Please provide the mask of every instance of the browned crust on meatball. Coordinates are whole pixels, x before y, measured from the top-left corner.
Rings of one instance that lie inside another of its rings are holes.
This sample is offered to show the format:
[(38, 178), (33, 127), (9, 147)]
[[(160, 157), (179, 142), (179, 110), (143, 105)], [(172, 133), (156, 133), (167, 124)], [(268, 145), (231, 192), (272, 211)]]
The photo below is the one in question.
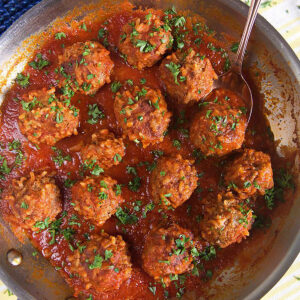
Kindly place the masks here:
[(69, 264), (68, 268), (71, 273), (75, 275), (74, 279), (70, 278), (67, 279), (70, 284), (74, 287), (76, 296), (82, 291), (75, 282), (79, 279), (82, 283), (85, 291), (95, 290), (101, 293), (105, 293), (111, 291), (119, 289), (122, 284), (131, 277), (132, 269), (127, 245), (120, 235), (114, 237), (103, 232), (98, 235), (92, 236), (90, 240), (81, 244), (82, 254), (77, 248), (71, 256), (67, 257), (67, 261)]
[(13, 179), (11, 184), (2, 192), (2, 201), (6, 202), (10, 213), (5, 214), (4, 218), (12, 227), (16, 229), (17, 237), (22, 241), (23, 229), (27, 230), (37, 231), (41, 229), (37, 225), (38, 222), (47, 220), (48, 223), (54, 220), (61, 211), (62, 210), (62, 206), (59, 189), (55, 183), (54, 179), (49, 177), (46, 171), (39, 174), (31, 172), (27, 177), (22, 177), (18, 179)]
[[(200, 100), (210, 92), (212, 88), (214, 79), (218, 78), (208, 58), (203, 58), (203, 56), (199, 56), (193, 49), (189, 49), (187, 54), (180, 51), (173, 53), (165, 58), (162, 62), (159, 69), (160, 73), (168, 94), (180, 103), (186, 104)], [(178, 72), (170, 72), (175, 69)]]
[(130, 90), (124, 90), (116, 94), (114, 105), (114, 112), (119, 124), (122, 128), (124, 133), (128, 136), (131, 141), (142, 142), (144, 148), (151, 144), (155, 144), (163, 141), (164, 135), (170, 122), (171, 114), (167, 109), (167, 104), (159, 89), (155, 90), (147, 87), (141, 87), (136, 86)]
[(248, 206), (239, 199), (233, 196), (229, 191), (228, 193), (219, 193), (216, 195), (213, 194), (203, 199), (203, 218), (200, 223), (201, 236), (212, 245), (217, 245), (224, 248), (234, 243), (239, 243), (248, 236), (254, 219), (253, 212)]
[(59, 87), (64, 88), (66, 85), (75, 92), (77, 91), (88, 95), (96, 93), (105, 83), (110, 83), (110, 77), (114, 64), (109, 55), (111, 53), (103, 47), (99, 42), (91, 41), (87, 41), (85, 42), (77, 42), (70, 46), (65, 48), (63, 54), (58, 56), (59, 67), (57, 73), (59, 82), (58, 83)]
[(183, 159), (181, 155), (177, 154), (179, 155), (168, 157), (164, 157), (158, 160), (157, 166), (154, 170), (151, 175), (150, 182), (151, 190), (154, 201), (162, 205), (165, 209), (169, 209), (171, 207), (176, 208), (181, 205), (188, 200), (197, 186), (197, 172), (193, 164), (194, 161), (185, 159)]
[(204, 104), (202, 108), (194, 117), (191, 123), (190, 132), (190, 137), (193, 144), (203, 152), (206, 156), (223, 156), (241, 147), (244, 141), (246, 126), (246, 114), (242, 102), (237, 99), (238, 97), (228, 90), (218, 90), (213, 92)]
[(273, 177), (273, 173), (272, 169), (270, 156), (262, 152), (251, 149), (245, 149), (241, 155), (228, 164), (225, 170), (224, 177), (224, 182), (227, 187), (237, 193), (241, 199), (245, 199), (249, 197), (257, 194), (264, 195), (266, 190), (271, 188), (274, 186)]
[(107, 176), (102, 176), (95, 178), (90, 178), (88, 177), (81, 181), (76, 183), (72, 188), (72, 201), (74, 204), (74, 209), (82, 216), (96, 225), (99, 226), (103, 225), (116, 211), (118, 207), (125, 200), (117, 193), (116, 189), (117, 181)]
[(20, 107), (21, 111), (18, 122), (21, 133), (26, 136), (29, 141), (35, 144), (45, 143), (49, 145), (53, 145), (60, 140), (69, 136), (78, 134), (77, 129), (79, 125), (79, 110), (73, 106), (68, 106), (62, 102), (59, 101), (55, 96), (55, 88), (51, 88), (50, 91), (44, 88), (40, 90), (33, 90), (23, 96)]
[(191, 250), (196, 245), (193, 241), (193, 234), (189, 231), (173, 223), (171, 226), (166, 226), (152, 230), (145, 240), (144, 248), (142, 253), (143, 269), (156, 280), (162, 280), (167, 287), (171, 281), (170, 275), (182, 274), (189, 271), (193, 268)]
[(126, 58), (129, 64), (136, 67), (140, 70), (146, 67), (150, 67), (160, 60), (163, 54), (172, 47), (173, 39), (170, 29), (163, 27), (164, 23), (161, 19), (161, 15), (157, 10), (149, 9), (144, 12), (144, 17), (136, 18), (131, 21), (123, 27), (119, 43), (119, 50)]
[(125, 147), (122, 138), (115, 138), (114, 134), (106, 129), (103, 129), (96, 133), (92, 134), (91, 139), (91, 143), (84, 146), (81, 150), (81, 157), (83, 161), (96, 161), (98, 165), (105, 169), (118, 165), (122, 159), (125, 154)]

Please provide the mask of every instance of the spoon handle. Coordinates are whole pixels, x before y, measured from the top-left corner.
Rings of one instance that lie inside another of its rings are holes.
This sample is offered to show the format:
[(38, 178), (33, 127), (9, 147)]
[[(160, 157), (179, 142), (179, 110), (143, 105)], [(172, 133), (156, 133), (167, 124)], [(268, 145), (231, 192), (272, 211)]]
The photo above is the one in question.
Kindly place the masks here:
[(242, 72), (242, 65), (244, 56), (247, 46), (248, 42), (257, 14), (259, 6), (260, 6), (261, 0), (252, 0), (250, 6), (248, 13), (247, 19), (243, 33), (241, 39), (236, 56), (236, 59), (234, 65), (235, 71), (239, 73), (240, 75)]

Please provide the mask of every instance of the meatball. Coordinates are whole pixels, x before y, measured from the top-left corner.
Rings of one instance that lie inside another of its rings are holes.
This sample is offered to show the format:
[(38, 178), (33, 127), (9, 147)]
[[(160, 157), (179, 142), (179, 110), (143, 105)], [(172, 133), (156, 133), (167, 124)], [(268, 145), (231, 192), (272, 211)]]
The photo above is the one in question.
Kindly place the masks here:
[(106, 176), (102, 176), (95, 178), (86, 178), (82, 181), (76, 183), (72, 188), (72, 201), (74, 204), (74, 209), (81, 215), (85, 218), (89, 220), (96, 225), (100, 226), (104, 224), (116, 211), (120, 203), (122, 203), (124, 200), (120, 195), (119, 189), (117, 189), (117, 182), (111, 178)]
[(245, 109), (243, 106), (237, 106), (238, 98), (235, 94), (227, 90), (216, 90), (210, 95), (208, 101), (204, 102), (202, 108), (194, 117), (191, 123), (190, 132), (190, 137), (193, 144), (203, 152), (206, 156), (222, 156), (227, 154), (234, 150), (239, 149), (242, 145), (244, 140), (246, 127), (247, 123)]
[(82, 283), (85, 291), (92, 289), (98, 292), (103, 293), (119, 289), (122, 284), (131, 277), (132, 267), (129, 256), (127, 246), (121, 236), (114, 237), (103, 232), (98, 235), (92, 236), (90, 240), (81, 244), (83, 250), (81, 252), (79, 249), (75, 250), (71, 256), (67, 257), (67, 261), (69, 264), (69, 271), (73, 274), (78, 274), (73, 279), (68, 279), (75, 288), (75, 294), (78, 294), (82, 290), (74, 283), (79, 279)]
[(225, 170), (224, 177), (225, 185), (229, 188), (236, 192), (241, 199), (245, 199), (256, 194), (264, 195), (266, 189), (272, 188), (274, 184), (273, 179), (273, 172), (272, 170), (270, 156), (262, 152), (251, 149), (245, 149), (243, 153), (227, 166)]
[(109, 55), (111, 53), (103, 47), (100, 43), (92, 41), (88, 41), (84, 42), (78, 42), (70, 46), (65, 48), (63, 54), (58, 57), (59, 66), (58, 71), (58, 86), (64, 89), (67, 87), (73, 90), (73, 92), (79, 91), (84, 94), (90, 95), (95, 93), (106, 83), (110, 83), (110, 77), (114, 64)]
[(60, 197), (60, 192), (53, 178), (48, 177), (47, 172), (43, 172), (38, 174), (32, 172), (26, 177), (22, 177), (19, 179), (13, 179), (12, 183), (8, 187), (2, 194), (2, 201), (5, 201), (8, 205), (10, 212), (7, 216), (7, 221), (13, 225), (11, 226), (16, 226), (26, 230), (38, 231), (42, 228), (41, 224), (52, 222), (62, 210), (62, 205)]
[(202, 237), (211, 244), (220, 246), (222, 249), (234, 243), (238, 243), (248, 236), (254, 219), (253, 212), (247, 205), (232, 195), (229, 191), (228, 193), (220, 193), (216, 195), (211, 195), (203, 199), (203, 218), (200, 223), (200, 228)]
[(167, 226), (152, 230), (145, 240), (142, 256), (142, 264), (145, 271), (156, 280), (162, 280), (167, 287), (171, 281), (170, 276), (173, 275), (185, 273), (193, 268), (191, 250), (194, 248), (193, 235), (190, 231), (186, 230), (175, 224), (170, 225), (172, 226)]
[(160, 60), (167, 50), (172, 47), (173, 39), (169, 27), (165, 25), (160, 16), (159, 12), (149, 9), (143, 13), (143, 17), (133, 19), (122, 28), (119, 44), (119, 50), (126, 58), (129, 64), (136, 67), (140, 70), (146, 67), (150, 67)]
[(160, 66), (160, 74), (169, 95), (180, 103), (187, 104), (196, 101), (198, 101), (211, 91), (214, 79), (218, 78), (208, 58), (204, 58), (198, 55), (194, 50), (190, 49), (187, 55), (179, 51), (168, 56), (164, 59)]
[(114, 105), (114, 111), (117, 119), (125, 134), (128, 134), (129, 139), (137, 143), (142, 142), (144, 148), (150, 144), (154, 144), (163, 141), (164, 135), (170, 122), (171, 114), (167, 109), (167, 104), (159, 89), (155, 90), (147, 87), (141, 87), (136, 86), (131, 90), (124, 90), (116, 94)]
[(191, 195), (197, 186), (197, 173), (192, 161), (183, 159), (181, 155), (175, 155), (177, 156), (165, 157), (159, 159), (156, 167), (151, 174), (150, 183), (152, 194), (153, 199), (162, 206), (167, 209), (172, 208), (176, 208), (181, 205), (190, 198)]
[(83, 161), (90, 161), (92, 160), (98, 163), (101, 167), (105, 169), (109, 168), (114, 165), (118, 165), (122, 158), (125, 154), (125, 147), (122, 139), (120, 137), (119, 139), (115, 138), (114, 134), (110, 132), (106, 129), (102, 129), (98, 133), (92, 134), (92, 140), (90, 144), (86, 144), (81, 150), (81, 157)]
[(55, 88), (48, 90), (44, 88), (40, 90), (34, 90), (23, 96), (21, 102), (21, 112), (19, 116), (19, 127), (22, 134), (26, 136), (30, 142), (36, 144), (45, 143), (49, 145), (53, 145), (60, 140), (73, 134), (78, 135), (77, 128), (79, 125), (79, 110), (73, 106), (69, 106), (64, 103), (59, 101), (55, 96)]

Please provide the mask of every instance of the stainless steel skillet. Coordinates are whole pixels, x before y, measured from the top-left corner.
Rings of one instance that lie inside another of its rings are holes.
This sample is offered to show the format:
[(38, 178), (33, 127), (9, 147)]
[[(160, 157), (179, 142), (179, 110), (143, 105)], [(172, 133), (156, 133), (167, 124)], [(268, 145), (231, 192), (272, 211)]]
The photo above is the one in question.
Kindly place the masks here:
[[(275, 139), (280, 141), (278, 145), (279, 154), (284, 155), (289, 152), (294, 152), (294, 158), (292, 162), (296, 175), (296, 190), (293, 204), (287, 214), (275, 219), (272, 226), (261, 245), (249, 250), (251, 259), (246, 263), (250, 266), (242, 271), (239, 267), (240, 262), (237, 257), (235, 266), (224, 274), (222, 285), (217, 281), (211, 285), (211, 297), (215, 299), (258, 299), (262, 296), (278, 281), (294, 260), (300, 249), (300, 220), (299, 216), (300, 204), (300, 179), (299, 175), (300, 161), (300, 85), (300, 62), (288, 45), (272, 26), (259, 15), (249, 48), (246, 64), (263, 72), (266, 76), (260, 90), (265, 96), (265, 107), (269, 112), (268, 116)], [(21, 245), (1, 221), (0, 230), (0, 277), (20, 299), (64, 299), (72, 294), (71, 290), (66, 286), (61, 278), (42, 257), (33, 258), (31, 254), (34, 250), (30, 244)], [(39, 39), (35, 39), (33, 44), (20, 44), (31, 35), (45, 29), (58, 17), (62, 17), (76, 6), (97, 2), (101, 5), (108, 2), (118, 3), (118, 0), (110, 1), (44, 0), (29, 11), (10, 27), (0, 38), (0, 100), (14, 75), (22, 65), (19, 61), (18, 56), (29, 55)], [(165, 8), (174, 5), (181, 9), (189, 9), (207, 18), (209, 24), (219, 32), (226, 32), (238, 37), (247, 14), (247, 7), (237, 0), (217, 0), (205, 1), (187, 0), (183, 1), (177, 0), (170, 1), (154, 0), (138, 0), (133, 3), (148, 6), (161, 7)], [(12, 248), (18, 249), (23, 254), (23, 263), (17, 267), (12, 266), (7, 262), (6, 252)], [(85, 8), (78, 11), (86, 13), (89, 9)], [(267, 255), (261, 254), (267, 251)]]

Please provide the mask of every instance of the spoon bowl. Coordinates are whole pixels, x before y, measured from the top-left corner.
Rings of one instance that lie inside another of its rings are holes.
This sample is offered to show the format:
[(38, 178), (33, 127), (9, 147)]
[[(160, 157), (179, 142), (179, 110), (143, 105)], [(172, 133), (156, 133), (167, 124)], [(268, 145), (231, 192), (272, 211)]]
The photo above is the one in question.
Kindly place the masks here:
[(241, 97), (244, 103), (247, 110), (247, 124), (249, 123), (252, 113), (253, 106), (253, 102), (252, 93), (249, 85), (243, 76), (243, 75), (233, 70), (232, 70), (218, 77), (218, 79), (214, 81), (213, 88), (214, 89), (227, 89), (233, 91), (240, 97)]

